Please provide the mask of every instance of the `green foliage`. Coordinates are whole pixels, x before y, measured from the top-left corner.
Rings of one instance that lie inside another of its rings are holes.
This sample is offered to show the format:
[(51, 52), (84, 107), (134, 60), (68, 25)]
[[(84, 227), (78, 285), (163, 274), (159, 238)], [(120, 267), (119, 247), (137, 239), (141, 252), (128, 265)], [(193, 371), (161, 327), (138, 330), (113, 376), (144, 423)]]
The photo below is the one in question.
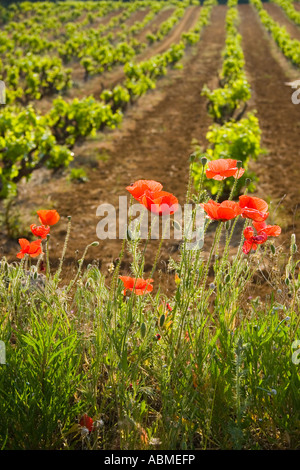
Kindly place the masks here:
[(73, 157), (73, 153), (64, 146), (58, 144), (50, 128), (46, 123), (44, 119), (36, 114), (31, 106), (24, 109), (18, 110), (7, 107), (2, 109), (0, 116), (0, 198), (4, 198), (10, 195), (15, 194), (17, 182), (24, 177), (28, 179), (33, 171), (43, 166), (50, 168), (55, 168), (63, 166), (67, 166)]
[(263, 7), (261, 0), (250, 0), (257, 10), (262, 23), (265, 27), (270, 33), (276, 43), (283, 53), (290, 61), (298, 67), (300, 64), (300, 43), (297, 39), (292, 39), (286, 30), (284, 26), (280, 26), (267, 12)]

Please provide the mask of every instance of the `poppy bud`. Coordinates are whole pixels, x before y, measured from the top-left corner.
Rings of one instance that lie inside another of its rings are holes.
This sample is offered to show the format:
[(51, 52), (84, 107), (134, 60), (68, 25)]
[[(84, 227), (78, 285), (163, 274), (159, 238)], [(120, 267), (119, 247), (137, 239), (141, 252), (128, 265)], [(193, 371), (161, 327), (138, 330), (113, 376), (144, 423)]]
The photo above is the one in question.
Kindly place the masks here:
[(99, 242), (97, 241), (93, 242), (92, 241), (91, 246), (94, 247), (99, 246)]
[(204, 155), (201, 159), (202, 166), (204, 167), (207, 163), (207, 159)]
[(190, 162), (192, 162), (192, 164), (195, 160), (196, 156), (193, 152), (193, 154), (191, 154), (189, 158)]
[(225, 283), (229, 283), (230, 279), (231, 278), (229, 274), (227, 274), (225, 278)]
[(163, 314), (162, 314), (159, 321), (160, 327), (162, 327), (164, 323), (165, 319), (165, 315)]
[(271, 249), (273, 256), (276, 252), (276, 249), (274, 245), (272, 243), (271, 248)]
[(250, 178), (246, 178), (245, 181), (245, 186), (248, 187), (251, 183), (251, 179)]
[(242, 163), (243, 165), (242, 161), (238, 160), (240, 161), (237, 161), (236, 166), (238, 169), (242, 168)]
[(296, 253), (297, 251), (296, 238), (295, 234), (292, 234), (291, 237), (291, 253), (292, 255)]

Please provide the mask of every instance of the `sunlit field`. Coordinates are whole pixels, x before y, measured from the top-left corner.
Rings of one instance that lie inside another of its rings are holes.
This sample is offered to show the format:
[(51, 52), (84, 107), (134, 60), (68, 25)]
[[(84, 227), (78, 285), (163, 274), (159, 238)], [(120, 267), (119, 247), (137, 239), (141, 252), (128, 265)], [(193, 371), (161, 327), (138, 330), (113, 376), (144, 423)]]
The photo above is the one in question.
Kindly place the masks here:
[(113, 451), (298, 450), (300, 440), (300, 159), (300, 3), (284, 0), (219, 3), (215, 0), (68, 1), (8, 2), (0, 6), (0, 435), (1, 450), (92, 450)]

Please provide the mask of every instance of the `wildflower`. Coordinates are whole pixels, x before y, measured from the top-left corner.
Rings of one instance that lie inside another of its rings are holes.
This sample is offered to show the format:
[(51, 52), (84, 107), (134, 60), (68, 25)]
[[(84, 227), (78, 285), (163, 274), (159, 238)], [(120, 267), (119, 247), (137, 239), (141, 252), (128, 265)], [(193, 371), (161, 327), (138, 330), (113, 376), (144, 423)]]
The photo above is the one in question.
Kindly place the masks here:
[(163, 186), (159, 183), (155, 181), (151, 180), (139, 180), (134, 183), (126, 188), (135, 199), (150, 211), (158, 215), (170, 215), (174, 213), (178, 208), (178, 199), (172, 194), (162, 190)]
[(201, 204), (210, 219), (224, 221), (230, 220), (236, 217), (242, 213), (242, 209), (240, 207), (236, 202), (232, 201), (223, 201), (222, 203), (218, 203), (213, 200), (209, 200), (208, 203)]
[(160, 192), (162, 190), (163, 186), (159, 183), (155, 181), (151, 180), (139, 180), (127, 187), (126, 188), (130, 193), (136, 200), (140, 201), (140, 198), (146, 194), (151, 194)]
[(160, 216), (165, 215), (171, 215), (177, 211), (178, 207), (178, 199), (172, 194), (164, 191), (160, 191), (162, 192), (156, 193), (152, 196), (146, 195), (142, 198), (141, 203), (151, 212)]
[(86, 428), (88, 429), (89, 433), (91, 433), (93, 429), (93, 419), (86, 414), (84, 414), (80, 420), (80, 423), (79, 423), (81, 427)]
[(153, 279), (143, 280), (145, 279), (139, 278), (134, 278), (127, 276), (119, 276), (124, 285), (123, 295), (126, 295), (126, 291), (128, 290), (133, 291), (137, 295), (141, 295), (147, 292), (151, 292), (153, 290), (153, 286), (151, 284), (153, 283)]
[(169, 311), (172, 312), (173, 309), (172, 308), (168, 302), (166, 305), (166, 306)]
[(235, 178), (240, 178), (244, 174), (245, 170), (237, 167), (237, 160), (229, 159), (219, 159), (212, 161), (208, 162), (208, 168), (206, 171), (206, 177), (210, 179), (221, 181), (227, 178), (232, 176)]
[(276, 237), (280, 235), (281, 231), (281, 227), (277, 225), (268, 225), (264, 222), (257, 222), (253, 221), (253, 225), (259, 234), (264, 233), (269, 237), (271, 236)]
[(60, 217), (57, 211), (55, 210), (39, 210), (41, 211), (37, 211), (41, 224), (48, 226), (50, 226), (54, 225), (59, 221)]
[(32, 224), (30, 226), (31, 231), (35, 236), (40, 237), (43, 239), (45, 239), (49, 233), (50, 231), (50, 226), (41, 225), (39, 226)]
[(251, 249), (256, 250), (258, 245), (261, 244), (265, 243), (268, 238), (267, 234), (263, 233), (260, 234), (255, 236), (254, 231), (252, 227), (246, 227), (243, 233), (245, 238), (245, 241), (243, 247), (243, 252), (246, 254), (250, 253)]
[(160, 340), (161, 339), (161, 335), (157, 333), (156, 335), (155, 335), (157, 340)]
[(28, 240), (23, 238), (24, 239), (19, 239), (19, 243), (21, 248), (20, 252), (17, 255), (18, 258), (21, 259), (23, 258), (25, 254), (29, 254), (30, 257), (36, 257), (42, 254), (41, 241), (43, 240), (37, 240), (30, 243)]
[(266, 220), (269, 215), (267, 202), (262, 199), (245, 195), (239, 196), (239, 205), (242, 210), (242, 217), (251, 219), (257, 222), (262, 222)]

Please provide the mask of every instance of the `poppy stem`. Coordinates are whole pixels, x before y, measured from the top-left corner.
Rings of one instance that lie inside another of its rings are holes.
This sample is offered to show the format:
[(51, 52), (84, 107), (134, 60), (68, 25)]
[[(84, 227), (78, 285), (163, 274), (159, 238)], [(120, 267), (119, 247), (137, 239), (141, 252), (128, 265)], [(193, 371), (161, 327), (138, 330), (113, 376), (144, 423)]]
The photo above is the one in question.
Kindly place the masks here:
[(38, 259), (36, 267), (36, 268), (37, 273), (40, 267), (40, 265), (42, 261), (43, 257), (43, 253), (41, 253)]
[(204, 276), (202, 284), (202, 290), (206, 289), (205, 288), (208, 275), (209, 269), (214, 251), (216, 244), (219, 239), (222, 229), (222, 223), (224, 222), (219, 222), (219, 225), (215, 234), (215, 235), (208, 259), (204, 273)]
[[(190, 165), (189, 170), (189, 174), (188, 185), (186, 197), (186, 203), (188, 204), (191, 195), (192, 181), (192, 177), (193, 165), (193, 161)], [(202, 170), (202, 175), (203, 173), (203, 168)], [(202, 176), (201, 174), (201, 178), (202, 180)]]
[(158, 250), (157, 250), (154, 262), (150, 276), (150, 278), (152, 278), (154, 273), (156, 269), (156, 267), (161, 250), (163, 241), (166, 233), (167, 227), (168, 229), (169, 220), (167, 219), (164, 227), (161, 239), (159, 245)]
[(116, 288), (115, 290), (116, 281), (118, 278), (119, 273), (121, 264), (124, 255), (125, 249), (126, 239), (124, 236), (122, 243), (121, 251), (119, 257), (117, 265), (113, 274), (111, 285), (110, 296), (110, 301), (112, 301), (115, 293)]
[(48, 278), (50, 275), (50, 268), (49, 251), (49, 244), (50, 234), (48, 234), (46, 240), (45, 248), (46, 258), (46, 277)]
[(228, 200), (232, 200), (232, 199), (234, 195), (235, 190), (237, 186), (238, 181), (238, 177), (240, 170), (240, 169), (239, 167), (236, 177), (234, 179), (234, 183), (231, 190)]
[(79, 262), (79, 266), (75, 277), (70, 283), (66, 291), (68, 294), (80, 275), (83, 263), (85, 259), (87, 252), (90, 247), (96, 245), (94, 244), (99, 242), (93, 242), (86, 246), (86, 247), (83, 253), (83, 255)]
[(71, 230), (71, 216), (68, 216), (68, 222), (67, 231), (65, 239), (61, 257), (58, 269), (55, 275), (55, 280), (58, 285), (59, 279), (60, 281), (59, 277), (61, 273), (63, 264), (69, 239)]

